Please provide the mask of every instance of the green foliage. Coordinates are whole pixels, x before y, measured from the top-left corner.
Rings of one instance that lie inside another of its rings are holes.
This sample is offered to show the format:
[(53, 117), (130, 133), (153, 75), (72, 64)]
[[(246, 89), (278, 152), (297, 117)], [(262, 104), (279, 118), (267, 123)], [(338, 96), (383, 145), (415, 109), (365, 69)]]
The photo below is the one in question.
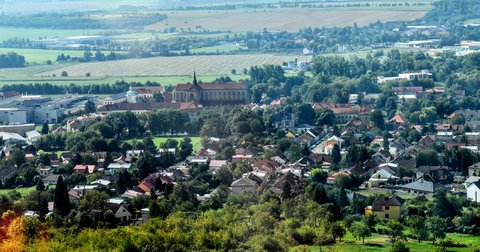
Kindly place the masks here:
[(395, 242), (389, 249), (388, 251), (391, 252), (408, 252), (411, 250), (402, 242)]
[(71, 207), (70, 209), (70, 204), (68, 192), (67, 188), (65, 184), (62, 176), (59, 176), (55, 189), (54, 198), (54, 209), (57, 210), (60, 215), (65, 216), (69, 214)]

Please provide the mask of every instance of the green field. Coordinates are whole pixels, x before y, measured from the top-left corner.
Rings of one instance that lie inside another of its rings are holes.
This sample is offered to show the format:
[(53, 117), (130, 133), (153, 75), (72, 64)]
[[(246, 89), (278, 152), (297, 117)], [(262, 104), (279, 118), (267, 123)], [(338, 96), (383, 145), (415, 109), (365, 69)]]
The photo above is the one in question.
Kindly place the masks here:
[(9, 193), (10, 192), (15, 191), (19, 193), (23, 196), (25, 196), (32, 192), (36, 190), (36, 187), (34, 186), (30, 187), (14, 189), (0, 189), (0, 195), (5, 195)]
[(20, 28), (4, 27), (0, 27), (0, 42), (4, 41), (11, 38), (21, 38), (28, 39), (34, 41), (42, 39), (63, 38), (61, 37), (96, 35), (109, 34), (113, 31), (103, 30), (64, 30), (41, 28)]
[[(173, 139), (180, 143), (184, 137), (154, 137), (153, 140), (154, 144), (158, 147), (168, 139)], [(193, 147), (193, 152), (196, 152), (201, 149), (201, 138), (199, 137), (188, 137), (191, 139)], [(144, 138), (139, 138), (134, 140), (140, 141), (144, 140), (142, 139)], [(132, 142), (133, 140), (134, 139), (130, 140), (127, 142)]]
[[(375, 234), (365, 239), (365, 245), (360, 241), (356, 241), (354, 237), (348, 232), (342, 241), (332, 245), (321, 246), (308, 246), (309, 250), (313, 252), (320, 251), (352, 252), (370, 251), (371, 252), (384, 252), (389, 250), (390, 246), (387, 237), (383, 235)], [(480, 249), (480, 240), (478, 236), (453, 233), (447, 234), (447, 239), (451, 239), (455, 243), (460, 243), (462, 246), (454, 247), (449, 247), (447, 251), (470, 252), (475, 250), (473, 249)], [(434, 251), (437, 246), (431, 242), (425, 242), (417, 243), (419, 242), (408, 238), (407, 246), (411, 252), (415, 252)], [(295, 251), (294, 247), (289, 251)]]
[[(84, 51), (80, 50), (56, 50), (32, 49), (10, 48), (0, 48), (0, 54), (5, 54), (11, 52), (15, 52), (20, 55), (24, 56), (27, 63), (32, 64), (44, 64), (48, 60), (53, 61), (51, 62), (56, 62), (57, 56), (63, 53), (65, 55), (69, 55), (72, 57), (81, 57), (84, 55)], [(101, 51), (105, 54), (110, 54), (110, 51)], [(125, 53), (123, 52), (114, 52), (117, 53)], [(93, 54), (96, 52), (92, 52)]]
[(220, 45), (208, 47), (204, 47), (192, 49), (189, 51), (192, 53), (227, 53), (237, 51), (239, 50), (239, 47), (235, 45), (231, 44), (222, 44), (224, 45)]

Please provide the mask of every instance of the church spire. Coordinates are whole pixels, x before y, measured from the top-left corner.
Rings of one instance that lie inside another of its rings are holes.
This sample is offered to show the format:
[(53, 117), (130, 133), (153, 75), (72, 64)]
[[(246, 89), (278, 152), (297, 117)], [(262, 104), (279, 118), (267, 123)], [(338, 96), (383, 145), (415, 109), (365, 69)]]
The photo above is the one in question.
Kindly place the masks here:
[(196, 72), (194, 69), (193, 80), (193, 85), (198, 85), (197, 79), (196, 76)]

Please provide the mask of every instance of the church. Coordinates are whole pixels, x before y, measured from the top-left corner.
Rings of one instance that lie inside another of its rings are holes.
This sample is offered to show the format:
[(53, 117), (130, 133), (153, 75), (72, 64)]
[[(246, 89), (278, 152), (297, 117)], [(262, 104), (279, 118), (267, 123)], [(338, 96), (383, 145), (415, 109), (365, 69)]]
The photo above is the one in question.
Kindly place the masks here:
[(205, 84), (197, 82), (195, 73), (194, 72), (193, 84), (178, 84), (173, 90), (173, 102), (193, 102), (198, 103), (204, 106), (235, 105), (241, 105), (248, 104), (249, 100), (247, 86), (245, 83), (235, 83), (229, 84), (221, 83), (223, 84), (211, 83)]

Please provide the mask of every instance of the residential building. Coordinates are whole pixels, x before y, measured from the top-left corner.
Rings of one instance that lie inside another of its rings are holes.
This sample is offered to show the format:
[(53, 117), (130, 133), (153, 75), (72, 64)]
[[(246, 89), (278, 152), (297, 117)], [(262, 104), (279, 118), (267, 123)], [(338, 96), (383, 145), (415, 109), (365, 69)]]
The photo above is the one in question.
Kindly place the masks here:
[(372, 214), (376, 215), (379, 219), (390, 220), (398, 220), (401, 216), (402, 207), (403, 203), (403, 199), (402, 199), (395, 195), (389, 197), (381, 197), (373, 201), (371, 206), (367, 206), (365, 209), (365, 215)]
[(257, 188), (258, 186), (256, 182), (248, 178), (244, 177), (243, 177), (239, 179), (233, 182), (232, 181), (231, 187), (233, 195), (234, 194), (240, 194), (245, 192), (249, 192), (255, 194), (257, 194)]
[(467, 192), (467, 198), (475, 202), (479, 202), (480, 204), (480, 181), (478, 181), (473, 183), (472, 183), (466, 188)]
[(478, 162), (468, 167), (468, 176), (480, 176), (480, 162)]

